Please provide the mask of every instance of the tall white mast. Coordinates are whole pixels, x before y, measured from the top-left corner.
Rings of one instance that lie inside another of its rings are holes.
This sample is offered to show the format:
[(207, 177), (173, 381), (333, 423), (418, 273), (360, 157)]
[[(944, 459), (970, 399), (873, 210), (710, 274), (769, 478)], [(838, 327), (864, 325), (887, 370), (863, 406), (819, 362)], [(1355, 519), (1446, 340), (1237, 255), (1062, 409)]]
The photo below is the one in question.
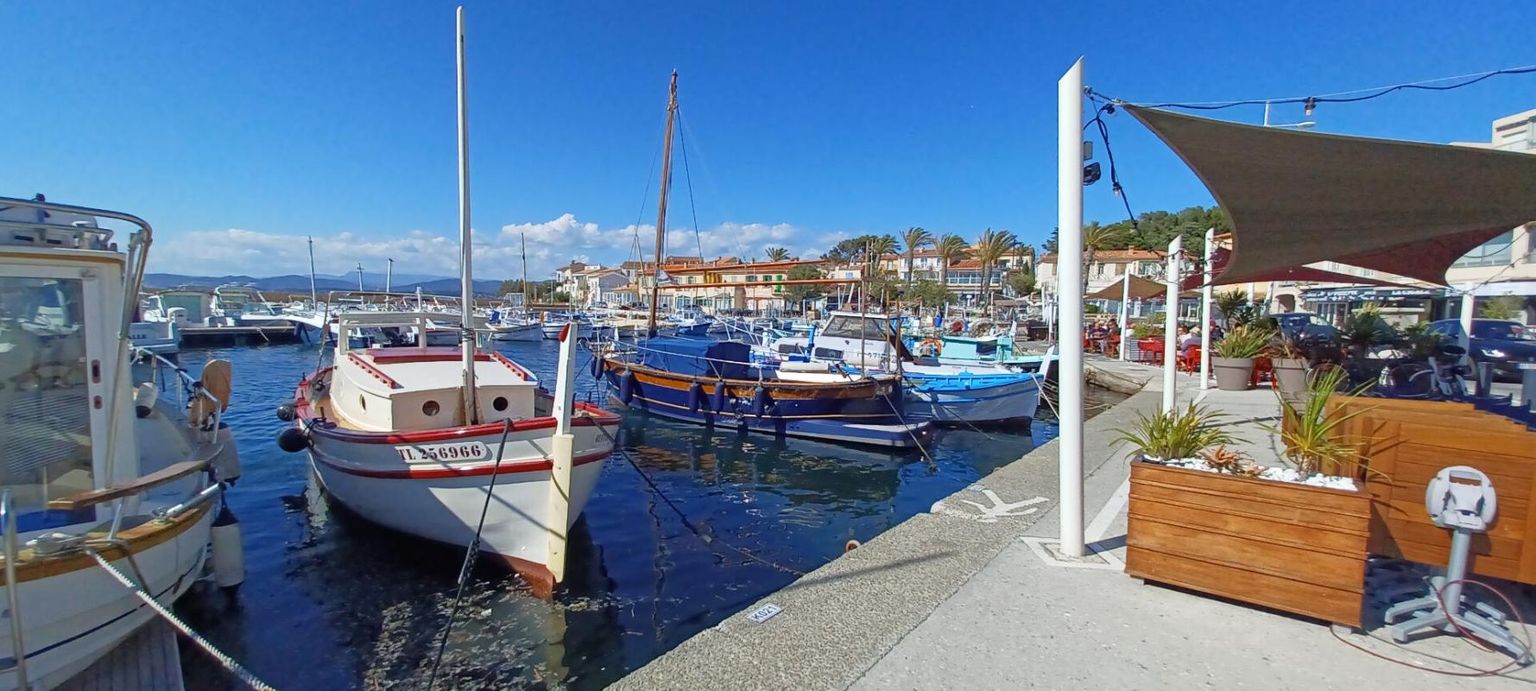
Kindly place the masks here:
[(312, 237), (308, 237), (308, 243), (310, 270), (311, 298), (311, 309), (319, 310), (317, 294), (315, 266)]
[(457, 31), (456, 40), (457, 64), (458, 165), (459, 207), (461, 252), (461, 346), (463, 362), (463, 381), (462, 424), (475, 424), (480, 421), (476, 406), (474, 365), (476, 343), (473, 328), (472, 242), (471, 231), (469, 176), (467, 153), (468, 143), (464, 8), (460, 5), (457, 9)]

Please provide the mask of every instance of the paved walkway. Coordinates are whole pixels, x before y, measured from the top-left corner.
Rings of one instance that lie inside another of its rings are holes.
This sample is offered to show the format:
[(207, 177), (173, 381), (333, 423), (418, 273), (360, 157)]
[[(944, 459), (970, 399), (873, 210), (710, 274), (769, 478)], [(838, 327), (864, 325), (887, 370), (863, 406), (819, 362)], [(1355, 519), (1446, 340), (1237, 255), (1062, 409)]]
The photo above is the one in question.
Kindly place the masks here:
[[(1158, 586), (1144, 585), (1113, 569), (1123, 555), (1127, 463), (1113, 432), (1161, 404), (1160, 372), (1152, 368), (1092, 359), (1097, 374), (1147, 384), (1144, 390), (1086, 423), (1084, 459), (1088, 539), (1107, 555), (1099, 568), (1065, 568), (1039, 557), (1040, 541), (1058, 534), (1056, 444), (1047, 444), (837, 560), (693, 638), (620, 682), (615, 688), (843, 689), (1018, 688), (1429, 688), (1451, 684), (1474, 688), (1517, 688), (1536, 683), (1536, 674), (1522, 669), (1516, 678), (1453, 679), (1381, 660), (1337, 640), (1324, 625)], [(1363, 635), (1344, 632), (1345, 640), (1388, 656), (1438, 668), (1495, 667), (1508, 660), (1445, 637), (1426, 639), (1402, 649)], [(1279, 409), (1269, 391), (1211, 392), (1204, 401), (1234, 414), (1234, 430), (1260, 460), (1276, 452), (1260, 425), (1272, 421)], [(769, 603), (782, 610), (760, 624), (746, 615)], [(1198, 394), (1190, 378), (1179, 378), (1181, 401)]]

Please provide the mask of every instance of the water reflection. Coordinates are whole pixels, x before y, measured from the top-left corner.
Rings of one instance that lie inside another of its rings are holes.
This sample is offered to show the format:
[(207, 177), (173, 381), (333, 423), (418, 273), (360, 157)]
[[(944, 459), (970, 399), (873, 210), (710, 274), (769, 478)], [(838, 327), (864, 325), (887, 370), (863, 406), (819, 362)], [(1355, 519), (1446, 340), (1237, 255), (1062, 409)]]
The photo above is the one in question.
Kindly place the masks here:
[[(637, 416), (627, 419), (619, 439), (637, 468), (617, 456), (606, 463), (596, 491), (572, 535), (569, 579), (552, 602), (532, 597), (520, 579), (487, 562), (476, 568), (438, 674), (440, 688), (601, 688), (796, 577), (839, 555), (848, 539), (868, 540), (1054, 435), (1051, 424), (1038, 420), (1032, 431), (945, 431), (924, 453), (879, 451), (809, 440), (779, 440)], [(233, 606), (216, 593), (195, 592), (177, 607), (192, 624), (268, 682), (285, 689), (412, 688), (424, 687), (454, 596), (462, 551), (383, 530), (326, 501), (302, 456), (279, 453), (272, 441), (281, 425), (270, 413), (316, 359), (312, 345), (191, 352), (182, 359), (194, 371), (210, 356), (234, 361), (237, 381), (230, 417), (245, 464), (245, 476), (229, 498), (244, 527), (249, 579)], [(549, 380), (554, 376), (554, 344), (509, 342), (502, 350)], [(184, 656), (189, 688), (239, 688), (219, 667), (190, 651)], [(601, 401), (605, 392), (584, 374), (578, 395)]]

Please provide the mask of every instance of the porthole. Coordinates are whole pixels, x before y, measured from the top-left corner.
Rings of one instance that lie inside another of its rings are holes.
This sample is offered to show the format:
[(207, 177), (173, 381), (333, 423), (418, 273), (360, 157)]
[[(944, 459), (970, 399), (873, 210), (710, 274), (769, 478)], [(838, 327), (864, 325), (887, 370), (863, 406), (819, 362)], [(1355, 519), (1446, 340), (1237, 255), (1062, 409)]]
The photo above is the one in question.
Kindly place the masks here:
[(422, 410), (423, 414), (430, 417), (435, 416), (440, 412), (440, 406), (436, 401), (428, 400), (422, 406)]
[(362, 409), (366, 411), (366, 397), (363, 395), (359, 395), (359, 404)]
[(493, 409), (499, 412), (504, 411), (508, 408), (509, 403), (506, 397), (497, 396), (492, 402)]

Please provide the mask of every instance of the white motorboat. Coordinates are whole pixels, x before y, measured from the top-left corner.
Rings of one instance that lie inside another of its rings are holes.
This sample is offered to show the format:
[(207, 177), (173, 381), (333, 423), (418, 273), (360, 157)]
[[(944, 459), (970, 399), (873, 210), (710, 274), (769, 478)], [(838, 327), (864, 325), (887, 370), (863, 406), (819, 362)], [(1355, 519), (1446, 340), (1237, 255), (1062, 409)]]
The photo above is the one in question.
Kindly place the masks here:
[[(560, 368), (553, 397), (540, 389), (536, 376), (496, 351), (479, 351), (475, 339), (464, 339), (457, 348), (433, 347), (427, 338), (406, 346), (353, 347), (368, 340), (353, 335), (388, 329), (430, 334), (430, 320), (442, 314), (418, 312), (350, 312), (337, 315), (339, 333), (332, 363), (300, 382), (292, 407), (279, 409), (279, 417), (297, 421), (278, 438), (285, 451), (305, 450), (327, 494), (369, 521), (407, 534), (459, 546), (474, 546), (501, 559), (528, 579), (535, 592), (547, 593), (563, 579), (565, 537), (593, 492), (604, 460), (612, 453), (620, 417), (597, 406), (573, 402), (576, 340), (568, 335), (561, 342)], [(460, 221), (462, 305), (472, 305), (471, 238), (467, 184), (467, 133), (463, 97), (463, 9), (459, 10)], [(475, 329), (473, 311), (462, 310), (459, 333)]]
[(175, 354), (179, 351), (180, 339), (180, 324), (174, 321), (149, 322), (145, 321), (130, 324), (128, 334), (133, 346), (142, 351), (159, 355)]
[(1037, 372), (1021, 372), (993, 362), (975, 362), (961, 365), (943, 363), (932, 357), (916, 356), (900, 342), (896, 319), (884, 315), (832, 312), (823, 330), (804, 336), (785, 336), (758, 350), (760, 358), (779, 363), (779, 377), (791, 380), (821, 382), (858, 378), (872, 374), (901, 373), (905, 384), (904, 393), (910, 419), (953, 424), (989, 423), (1032, 419), (1038, 407), (1043, 376)]
[[(0, 199), (0, 397), (0, 521), (7, 617), (0, 635), (0, 688), (53, 688), (99, 659), (155, 615), (113, 571), (128, 575), (139, 590), (167, 607), (186, 592), (203, 573), (223, 484), (239, 474), (232, 436), (219, 421), (229, 395), (229, 363), (210, 361), (196, 383), (172, 365), (176, 396), (159, 394), (153, 383), (134, 384), (131, 362), (134, 348), (128, 337), (151, 234), (149, 224), (129, 214), (42, 202)], [(100, 223), (131, 227), (131, 234), (120, 242)], [(222, 585), (239, 583), (233, 566), (217, 575)], [(221, 546), (238, 548), (238, 538)]]
[(494, 340), (503, 341), (518, 341), (525, 342), (542, 340), (544, 336), (541, 324), (536, 321), (519, 320), (515, 321), (502, 320), (489, 322), (487, 326)]

